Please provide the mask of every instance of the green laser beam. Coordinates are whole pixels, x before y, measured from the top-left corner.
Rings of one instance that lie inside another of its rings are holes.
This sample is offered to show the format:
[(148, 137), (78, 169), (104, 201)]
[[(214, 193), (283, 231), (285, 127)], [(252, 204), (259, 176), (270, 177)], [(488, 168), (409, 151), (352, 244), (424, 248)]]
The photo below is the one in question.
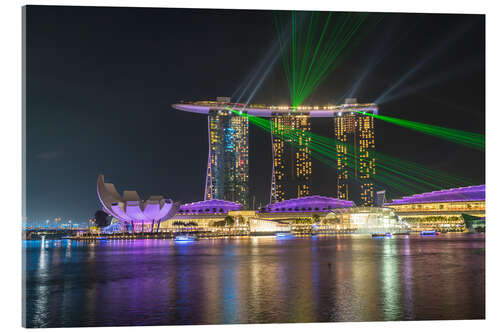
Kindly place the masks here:
[(454, 129), (419, 122), (406, 120), (392, 117), (373, 114), (356, 111), (356, 112), (407, 128), (433, 136), (447, 140), (452, 142), (483, 151), (485, 150), (485, 138), (484, 134), (475, 133)]
[[(275, 26), (280, 42), (280, 49), (283, 67), (288, 86), (292, 106), (294, 110), (304, 102), (337, 67), (341, 62), (359, 43), (360, 38), (364, 38), (366, 34), (358, 33), (359, 29), (364, 25), (369, 15), (364, 13), (336, 13), (330, 12), (326, 14), (299, 12), (293, 11), (289, 14), (283, 14), (275, 13)], [(282, 39), (283, 32), (288, 30), (284, 25), (290, 25), (289, 29), (291, 44), (287, 45)], [(380, 19), (375, 21), (376, 25)]]
[[(429, 169), (410, 161), (405, 161), (401, 159), (378, 153), (374, 151), (368, 151), (363, 155), (354, 150), (356, 147), (343, 142), (307, 131), (295, 129), (283, 125), (279, 128), (273, 128), (272, 121), (255, 116), (249, 115), (240, 111), (227, 109), (238, 115), (243, 116), (248, 118), (249, 122), (295, 146), (300, 147), (307, 146), (311, 151), (311, 156), (321, 162), (329, 166), (336, 168), (339, 157), (347, 164), (348, 170), (348, 174), (353, 178), (355, 172), (359, 172), (359, 165), (369, 159), (377, 160), (377, 165), (378, 171), (374, 170), (373, 179), (377, 184), (388, 186), (403, 194), (416, 193), (425, 191), (429, 188), (436, 189), (442, 188), (442, 183), (451, 186), (459, 186), (472, 183), (471, 182), (448, 174)], [(338, 155), (339, 145), (344, 148), (345, 153)], [(434, 181), (439, 180), (439, 185)]]

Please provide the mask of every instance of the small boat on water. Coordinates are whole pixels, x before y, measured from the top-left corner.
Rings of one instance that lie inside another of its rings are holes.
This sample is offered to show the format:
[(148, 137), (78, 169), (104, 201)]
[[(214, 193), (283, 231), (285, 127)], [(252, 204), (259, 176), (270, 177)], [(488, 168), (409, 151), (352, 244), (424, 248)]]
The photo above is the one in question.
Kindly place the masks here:
[(188, 235), (177, 235), (176, 237), (175, 235), (174, 241), (179, 242), (183, 242), (194, 241), (198, 238), (196, 236)]
[(392, 233), (388, 232), (386, 233), (372, 233), (372, 238), (375, 238), (392, 237)]
[(440, 232), (433, 230), (425, 230), (420, 232), (421, 236), (433, 236), (440, 235)]
[(294, 235), (290, 232), (279, 232), (274, 235), (278, 238), (287, 238), (294, 237)]

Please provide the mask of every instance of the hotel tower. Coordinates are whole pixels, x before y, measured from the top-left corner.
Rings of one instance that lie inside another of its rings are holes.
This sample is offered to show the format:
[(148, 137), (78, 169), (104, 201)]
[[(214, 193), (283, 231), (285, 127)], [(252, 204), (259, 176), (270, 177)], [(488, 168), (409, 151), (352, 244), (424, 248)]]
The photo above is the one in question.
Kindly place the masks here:
[[(248, 119), (244, 117), (240, 117), (225, 109), (219, 109), (215, 108), (210, 110), (208, 115), (209, 149), (205, 190), (205, 200), (220, 199), (240, 203), (247, 209), (249, 200), (249, 178), (248, 155)], [(216, 102), (229, 103), (229, 99), (218, 98)]]
[[(310, 196), (311, 161), (310, 150), (310, 137), (305, 134), (311, 131), (311, 123), (309, 115), (298, 115), (294, 113), (293, 115), (283, 114), (275, 114), (271, 119), (271, 130), (273, 161), (273, 166), (270, 203), (274, 203), (293, 198)], [(288, 135), (282, 135), (283, 132)], [(294, 137), (293, 141), (290, 136)]]
[(374, 154), (375, 146), (375, 137), (374, 118), (360, 113), (355, 99), (347, 99), (341, 110), (334, 119), (334, 132), (336, 140), (337, 166), (337, 195), (339, 199), (351, 200), (362, 206), (372, 206), (375, 198), (374, 182), (375, 168), (375, 158)]

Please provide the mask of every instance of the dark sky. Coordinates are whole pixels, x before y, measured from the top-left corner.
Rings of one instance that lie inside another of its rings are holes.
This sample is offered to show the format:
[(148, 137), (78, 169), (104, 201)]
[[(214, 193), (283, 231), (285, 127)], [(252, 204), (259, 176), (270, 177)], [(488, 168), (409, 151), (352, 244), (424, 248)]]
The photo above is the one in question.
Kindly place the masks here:
[[(99, 207), (96, 192), (96, 178), (100, 172), (121, 191), (134, 188), (144, 198), (157, 193), (184, 202), (202, 200), (207, 158), (207, 121), (204, 116), (175, 110), (170, 105), (181, 100), (203, 100), (232, 95), (271, 48), (277, 37), (271, 11), (256, 11), (28, 6), (27, 13), (27, 211), (30, 221), (56, 217), (85, 222)], [(391, 93), (400, 97), (381, 102), (379, 114), (480, 133), (485, 131), (485, 49), (484, 16), (474, 15), (398, 14), (384, 14), (382, 20), (311, 96), (306, 104), (336, 103), (362, 75), (370, 63), (376, 63), (359, 86), (356, 95), (361, 102), (373, 102), (412, 69), (412, 75)], [(470, 179), (472, 184), (484, 184), (485, 153), (376, 120), (376, 146), (379, 151)], [(268, 203), (271, 175), (271, 151), (269, 134), (250, 126), (250, 186), (257, 203)], [(277, 63), (253, 99), (254, 103), (289, 104), (288, 90), (281, 65)], [(313, 159), (312, 194), (336, 196), (336, 172)], [(333, 121), (329, 119), (313, 119), (313, 132), (333, 137)], [(383, 14), (371, 14), (372, 21)]]

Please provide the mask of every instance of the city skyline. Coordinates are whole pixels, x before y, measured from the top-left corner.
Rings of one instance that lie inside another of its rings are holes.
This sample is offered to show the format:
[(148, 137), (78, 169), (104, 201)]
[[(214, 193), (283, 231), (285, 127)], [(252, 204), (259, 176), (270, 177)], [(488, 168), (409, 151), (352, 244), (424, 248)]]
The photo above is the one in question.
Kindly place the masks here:
[(485, 259), (486, 209), (485, 154), (485, 15), (320, 11), (51, 6), (26, 5), (22, 10), (23, 135), (22, 272), (22, 326), (26, 328), (342, 322), (359, 322), (486, 319)]
[[(204, 135), (200, 143), (199, 133), (206, 133), (207, 125), (205, 117), (174, 111), (169, 107), (180, 100), (213, 99), (217, 96), (230, 96), (242, 83), (275, 41), (272, 12), (258, 11), (165, 10), (113, 8), (114, 24), (107, 19), (111, 13), (108, 8), (58, 7), (28, 7), (27, 16), (34, 14), (28, 26), (27, 127), (27, 186), (28, 218), (44, 219), (59, 216), (66, 220), (86, 221), (99, 206), (94, 194), (93, 180), (100, 171), (119, 183), (128, 184), (140, 193), (157, 193), (186, 202), (202, 201), (206, 179), (208, 137)], [(355, 88), (360, 102), (373, 102), (397, 83), (408, 72), (414, 70), (411, 79), (394, 88), (380, 105), (381, 112), (386, 115), (480, 133), (484, 133), (484, 99), (484, 70), (484, 18), (480, 16), (448, 15), (386, 14), (370, 36), (339, 67), (311, 96), (305, 104), (318, 105), (340, 102), (345, 93)], [(484, 183), (484, 153), (476, 151), (377, 120), (377, 151), (399, 156), (454, 175), (471, 178), (471, 185)], [(256, 196), (256, 205), (268, 203), (272, 152), (260, 149), (271, 142), (271, 135), (249, 125), (249, 193)], [(253, 98), (256, 103), (287, 104), (288, 95), (281, 68), (277, 63)], [(311, 179), (312, 194), (335, 196), (337, 173), (312, 157), (312, 168), (320, 180)], [(331, 137), (333, 124), (311, 119), (311, 129), (321, 135)], [(197, 24), (183, 22), (182, 15), (193, 15)], [(180, 32), (174, 36), (163, 33), (174, 27)], [(81, 39), (72, 36), (84, 36), (88, 47), (80, 48)], [(191, 52), (191, 44), (199, 46), (201, 53)], [(223, 79), (214, 87), (211, 79), (216, 76)], [(389, 199), (402, 196), (388, 190)], [(206, 36), (217, 37), (217, 43), (208, 42)], [(230, 53), (219, 46), (231, 44)], [(237, 37), (244, 34), (249, 37), (244, 41)], [(421, 65), (417, 59), (430, 59)], [(459, 53), (464, 56), (459, 59), (453, 56)]]

